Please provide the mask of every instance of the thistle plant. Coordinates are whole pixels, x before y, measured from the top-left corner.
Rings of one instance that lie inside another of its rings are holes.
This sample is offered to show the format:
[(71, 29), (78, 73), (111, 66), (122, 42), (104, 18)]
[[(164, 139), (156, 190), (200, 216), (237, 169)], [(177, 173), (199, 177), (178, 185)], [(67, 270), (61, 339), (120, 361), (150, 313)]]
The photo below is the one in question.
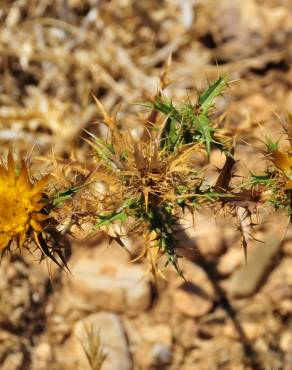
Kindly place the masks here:
[[(292, 166), (292, 117), (288, 115), (286, 132), (290, 145), (287, 150), (280, 149), (280, 142), (266, 138), (265, 151), (267, 159), (272, 165), (262, 174), (252, 174), (239, 185), (233, 186), (234, 156), (234, 141), (226, 132), (220, 119), (213, 116), (216, 99), (228, 85), (228, 78), (222, 75), (204, 91), (193, 103), (189, 98), (177, 104), (165, 96), (164, 89), (167, 85), (165, 73), (161, 79), (161, 89), (149, 103), (143, 105), (149, 112), (144, 120), (144, 132), (139, 140), (133, 137), (129, 131), (119, 129), (117, 121), (106, 112), (100, 102), (96, 99), (109, 133), (106, 139), (90, 134), (87, 141), (93, 149), (92, 161), (87, 165), (73, 158), (66, 163), (53, 158), (50, 182), (47, 175), (38, 181), (33, 181), (25, 163), (18, 169), (10, 152), (8, 156), (8, 165), (0, 165), (0, 250), (7, 250), (14, 242), (20, 249), (34, 244), (42, 253), (60, 266), (67, 267), (63, 251), (67, 236), (72, 234), (73, 226), (81, 228), (85, 222), (93, 225), (90, 235), (103, 229), (123, 247), (123, 233), (143, 235), (145, 246), (137, 258), (147, 257), (150, 262), (150, 268), (155, 278), (162, 273), (160, 259), (166, 265), (171, 264), (182, 277), (179, 262), (180, 243), (178, 234), (181, 230), (181, 222), (187, 209), (192, 214), (203, 206), (222, 208), (227, 205), (237, 219), (242, 212), (237, 212), (237, 206), (243, 207), (252, 201), (255, 206), (268, 202), (276, 208), (284, 208), (291, 214)], [(212, 184), (206, 180), (211, 154), (214, 149), (221, 151), (225, 157), (225, 164)], [(246, 230), (240, 227), (246, 253)], [(124, 227), (117, 232), (116, 224)]]
[(255, 190), (259, 186), (263, 192), (261, 196), (262, 200), (272, 205), (276, 209), (285, 209), (290, 215), (292, 210), (291, 204), (292, 176), (292, 115), (288, 113), (286, 123), (283, 127), (285, 132), (286, 138), (289, 144), (288, 148), (284, 149), (282, 144), (284, 140), (275, 140), (267, 136), (264, 143), (265, 145), (265, 156), (271, 165), (267, 168), (266, 172), (258, 176), (253, 175), (251, 181)]
[(232, 141), (217, 125), (216, 121), (210, 119), (210, 114), (217, 96), (221, 94), (228, 82), (227, 77), (219, 77), (194, 103), (189, 101), (176, 105), (164, 96), (162, 91), (158, 93), (151, 103), (144, 105), (151, 111), (145, 122), (145, 131), (142, 139), (137, 142), (129, 132), (118, 131), (116, 121), (106, 113), (98, 101), (103, 114), (103, 119), (109, 130), (110, 134), (107, 140), (91, 135), (90, 143), (94, 150), (98, 169), (95, 176), (104, 183), (108, 191), (107, 195), (102, 197), (96, 208), (95, 230), (103, 228), (108, 230), (114, 223), (129, 224), (129, 233), (138, 233), (144, 236), (145, 242), (145, 247), (140, 256), (147, 256), (151, 263), (151, 269), (155, 276), (159, 272), (158, 261), (162, 255), (166, 256), (166, 265), (171, 263), (180, 274), (177, 249), (179, 243), (176, 236), (180, 220), (186, 208), (193, 210), (204, 204), (210, 204), (224, 198), (232, 197), (220, 176), (215, 184), (206, 184), (204, 180), (205, 174), (205, 168), (198, 165), (199, 159), (203, 157), (208, 164), (211, 152), (214, 148), (218, 148), (234, 163), (232, 151)]

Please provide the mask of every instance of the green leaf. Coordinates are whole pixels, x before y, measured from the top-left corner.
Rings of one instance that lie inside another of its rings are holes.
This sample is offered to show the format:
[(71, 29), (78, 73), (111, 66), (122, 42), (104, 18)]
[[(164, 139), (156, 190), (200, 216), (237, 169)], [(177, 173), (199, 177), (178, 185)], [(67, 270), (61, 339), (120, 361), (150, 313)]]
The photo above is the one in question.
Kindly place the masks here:
[(127, 215), (125, 212), (125, 210), (122, 210), (116, 213), (115, 212), (108, 215), (99, 215), (98, 217), (99, 221), (95, 226), (95, 227), (93, 228), (98, 229), (104, 226), (108, 226), (116, 221), (118, 221), (125, 222), (127, 219)]
[(212, 137), (213, 129), (210, 125), (210, 122), (207, 116), (203, 114), (201, 114), (197, 117), (198, 129), (202, 136), (206, 149), (208, 156), (209, 157), (210, 157), (211, 149), (211, 143), (215, 142)]
[(266, 185), (270, 184), (272, 180), (271, 175), (273, 174), (269, 173), (265, 173), (264, 175), (258, 175), (251, 173), (250, 182), (249, 180), (250, 185), (266, 184)]
[(213, 105), (214, 104), (214, 100), (217, 96), (221, 94), (222, 91), (227, 84), (228, 80), (227, 76), (220, 76), (217, 81), (210, 85), (208, 89), (199, 97), (198, 102), (198, 103), (201, 113), (206, 114)]
[(61, 205), (67, 200), (69, 199), (83, 187), (83, 184), (82, 186), (70, 188), (62, 192), (57, 193), (54, 197), (51, 203), (54, 207), (57, 207)]
[(167, 120), (161, 136), (161, 148), (166, 149), (170, 152), (174, 151), (179, 137), (178, 132), (177, 125), (176, 121), (172, 118), (171, 117), (167, 119)]
[(117, 169), (117, 165), (115, 162), (114, 158), (115, 152), (113, 146), (105, 142), (101, 139), (96, 137), (95, 140), (95, 149), (98, 156), (98, 157), (113, 169)]
[(161, 112), (165, 114), (168, 114), (178, 122), (180, 122), (182, 121), (182, 117), (178, 110), (175, 107), (171, 101), (163, 100), (160, 97), (155, 103), (154, 101), (153, 108), (154, 108)]

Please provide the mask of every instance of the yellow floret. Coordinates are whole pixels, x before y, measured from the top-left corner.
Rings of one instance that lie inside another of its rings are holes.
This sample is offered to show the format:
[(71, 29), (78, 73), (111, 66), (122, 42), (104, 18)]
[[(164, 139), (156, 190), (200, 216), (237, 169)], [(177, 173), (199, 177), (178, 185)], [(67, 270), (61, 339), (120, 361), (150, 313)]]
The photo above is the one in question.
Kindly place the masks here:
[(43, 178), (34, 184), (31, 183), (26, 165), (23, 162), (19, 175), (16, 175), (15, 163), (12, 154), (8, 153), (8, 163), (7, 170), (4, 166), (0, 165), (0, 251), (8, 246), (12, 240), (16, 240), (19, 247), (22, 247), (26, 239), (27, 233), (30, 226), (38, 233), (43, 229), (39, 222), (47, 216), (38, 212), (45, 206), (42, 200), (43, 196), (42, 191), (47, 181), (47, 177)]

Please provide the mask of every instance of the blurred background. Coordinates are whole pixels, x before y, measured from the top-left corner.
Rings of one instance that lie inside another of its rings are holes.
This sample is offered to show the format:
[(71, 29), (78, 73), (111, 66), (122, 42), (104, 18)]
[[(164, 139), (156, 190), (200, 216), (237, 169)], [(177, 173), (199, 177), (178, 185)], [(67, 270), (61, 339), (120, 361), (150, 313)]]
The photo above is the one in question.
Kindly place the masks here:
[[(159, 78), (170, 55), (172, 59), (168, 77), (172, 82), (165, 92), (176, 101), (186, 96), (193, 98), (221, 74), (228, 74), (233, 82), (224, 95), (217, 100), (218, 114), (224, 114), (224, 122), (229, 131), (238, 138), (237, 158), (246, 162), (252, 168), (259, 166), (252, 151), (257, 151), (264, 134), (268, 131), (278, 138), (282, 135), (279, 121), (292, 107), (292, 0), (49, 0), (0, 1), (0, 133), (1, 157), (11, 146), (16, 157), (56, 155), (61, 158), (68, 158), (73, 150), (81, 161), (88, 157), (88, 146), (81, 138), (86, 130), (103, 135), (103, 126), (93, 124), (101, 118), (92, 95), (98, 97), (108, 112), (117, 113), (120, 127), (139, 132), (139, 120), (132, 118), (142, 110), (137, 104), (145, 101), (155, 94), (159, 86)], [(244, 369), (292, 370), (292, 234), (289, 230), (283, 241), (286, 221), (279, 217), (263, 229), (265, 244), (251, 241), (249, 249), (249, 264), (245, 267), (243, 253), (238, 235), (224, 225), (216, 226), (208, 214), (197, 217), (193, 238), (210, 265), (210, 274), (194, 263), (187, 261), (180, 262), (188, 282), (183, 282), (171, 268), (166, 273), (167, 278), (154, 285), (143, 261), (132, 263), (128, 254), (121, 248), (107, 243), (102, 237), (90, 244), (72, 241), (72, 256), (68, 262), (73, 274), (72, 278), (45, 263), (39, 264), (31, 256), (16, 255), (1, 262), (0, 275), (0, 367), (4, 370), (86, 370), (90, 368), (79, 338), (87, 325), (97, 328), (103, 349), (108, 355), (101, 370), (189, 370)], [(128, 238), (129, 250), (139, 241)]]

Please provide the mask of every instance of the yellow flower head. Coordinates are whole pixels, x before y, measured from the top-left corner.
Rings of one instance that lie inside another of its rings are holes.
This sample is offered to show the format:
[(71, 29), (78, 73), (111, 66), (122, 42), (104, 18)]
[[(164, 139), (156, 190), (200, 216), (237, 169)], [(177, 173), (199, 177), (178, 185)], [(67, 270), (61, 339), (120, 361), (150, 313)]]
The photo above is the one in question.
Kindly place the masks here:
[(2, 165), (0, 165), (0, 250), (3, 250), (12, 240), (16, 240), (19, 247), (22, 247), (26, 239), (27, 232), (30, 226), (37, 232), (42, 231), (42, 227), (39, 222), (45, 218), (45, 215), (39, 213), (44, 206), (42, 199), (43, 195), (42, 190), (48, 180), (46, 176), (34, 184), (31, 183), (26, 165), (23, 163), (18, 175), (16, 175), (15, 163), (12, 154), (9, 152), (7, 169)]

